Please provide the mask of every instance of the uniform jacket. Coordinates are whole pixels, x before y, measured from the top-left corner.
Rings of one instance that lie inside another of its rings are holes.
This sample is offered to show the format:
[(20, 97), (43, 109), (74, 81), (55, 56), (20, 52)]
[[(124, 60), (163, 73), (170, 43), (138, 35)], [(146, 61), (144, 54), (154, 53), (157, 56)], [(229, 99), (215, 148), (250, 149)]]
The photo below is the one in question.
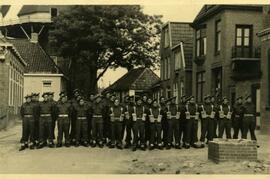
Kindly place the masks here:
[[(231, 113), (232, 110), (230, 106), (231, 105), (225, 104), (227, 105), (223, 104), (221, 105), (222, 107), (223, 112), (224, 110), (224, 115), (227, 115), (230, 110)], [(219, 106), (219, 111), (221, 111), (220, 107)]]
[[(204, 110), (206, 113), (206, 115), (210, 115), (212, 111), (214, 111), (215, 110), (213, 105), (210, 103), (205, 103), (201, 106), (200, 111), (202, 111), (204, 108)], [(203, 105), (203, 109), (202, 108)]]
[(256, 108), (254, 104), (252, 103), (248, 103), (247, 101), (244, 105), (244, 109), (243, 113), (246, 114), (253, 114), (255, 117), (256, 112)]
[(72, 113), (73, 107), (69, 102), (62, 103), (64, 102), (59, 101), (56, 106), (56, 111), (57, 117), (62, 114), (66, 114), (69, 115), (70, 118)]
[(85, 105), (76, 105), (75, 108), (75, 112), (77, 117), (87, 117), (89, 114), (89, 108), (87, 104), (83, 104)]
[(145, 107), (142, 105), (135, 105), (134, 107), (133, 105), (132, 113), (135, 113), (137, 117), (138, 118), (142, 118), (143, 117), (143, 113), (147, 112), (145, 111)]
[(185, 106), (187, 106), (186, 110), (191, 114), (189, 115), (195, 115), (196, 113), (197, 111), (198, 113), (198, 105), (195, 103), (189, 103), (189, 104)]
[(21, 117), (24, 117), (24, 115), (34, 115), (34, 111), (35, 105), (31, 102), (27, 103), (29, 102), (25, 102), (21, 107), (20, 114), (21, 112)]
[(168, 110), (167, 111), (171, 112), (172, 117), (173, 116), (177, 116), (176, 115), (179, 110), (176, 104), (169, 104), (167, 108)]
[(111, 114), (115, 115), (113, 116), (119, 118), (120, 116), (124, 114), (124, 109), (121, 105), (115, 106), (115, 105), (111, 107), (112, 111), (111, 109)]
[(152, 110), (152, 115), (153, 113), (154, 118), (157, 118), (159, 114), (160, 116), (161, 112), (161, 108), (160, 107), (156, 107), (152, 106), (150, 109)]
[(243, 116), (244, 108), (243, 104), (236, 103), (233, 108), (233, 117), (234, 119), (237, 115), (238, 118), (242, 118)]

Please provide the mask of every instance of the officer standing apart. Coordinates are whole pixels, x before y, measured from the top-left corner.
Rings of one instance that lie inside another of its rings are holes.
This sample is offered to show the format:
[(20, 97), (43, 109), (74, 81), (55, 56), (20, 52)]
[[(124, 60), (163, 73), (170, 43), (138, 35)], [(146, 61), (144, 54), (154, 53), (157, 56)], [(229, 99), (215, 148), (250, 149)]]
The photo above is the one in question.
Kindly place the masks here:
[(232, 114), (230, 105), (228, 104), (229, 102), (227, 98), (225, 96), (223, 99), (223, 103), (220, 105), (219, 110), (219, 136), (217, 137), (221, 138), (223, 137), (224, 131), (225, 130), (227, 139), (231, 139), (231, 129), (232, 125), (231, 114)]
[(239, 132), (240, 130), (242, 135), (243, 133), (243, 112), (244, 110), (242, 100), (243, 99), (242, 96), (240, 96), (236, 99), (237, 101), (235, 105), (234, 105), (232, 117), (233, 118), (232, 123), (234, 124), (232, 124), (234, 131), (233, 137), (234, 139), (238, 139)]

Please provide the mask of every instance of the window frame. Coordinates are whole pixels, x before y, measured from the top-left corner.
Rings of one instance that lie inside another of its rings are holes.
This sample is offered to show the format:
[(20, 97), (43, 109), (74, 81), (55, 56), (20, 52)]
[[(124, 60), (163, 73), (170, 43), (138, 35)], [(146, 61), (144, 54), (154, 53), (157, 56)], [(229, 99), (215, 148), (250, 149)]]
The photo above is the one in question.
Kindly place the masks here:
[[(248, 54), (250, 58), (252, 56), (253, 40), (253, 25), (241, 24), (236, 24), (235, 27), (235, 43), (234, 45), (236, 49), (235, 49), (237, 54), (239, 48), (240, 50), (240, 56), (243, 57), (245, 56), (245, 49), (248, 49), (249, 54)], [(245, 36), (245, 30), (248, 29), (249, 29), (249, 37), (248, 35), (249, 41), (249, 45), (245, 45), (245, 40), (247, 36)], [(239, 36), (238, 33), (238, 29), (242, 30), (241, 31), (241, 35)], [(241, 45), (238, 45), (238, 40), (240, 37), (241, 43)]]
[[(203, 100), (204, 89), (206, 80), (205, 79), (205, 71), (199, 71), (201, 72), (197, 72), (196, 75), (196, 101), (198, 102), (202, 102)], [(200, 95), (200, 100), (199, 97), (199, 93)], [(199, 92), (200, 90), (200, 94)]]
[(206, 56), (207, 52), (207, 30), (206, 26), (203, 27), (196, 30), (195, 38), (196, 42), (195, 50), (196, 52), (196, 57), (202, 57)]
[(215, 53), (216, 55), (220, 54), (221, 48), (221, 19), (217, 19), (219, 20), (216, 20), (215, 25)]

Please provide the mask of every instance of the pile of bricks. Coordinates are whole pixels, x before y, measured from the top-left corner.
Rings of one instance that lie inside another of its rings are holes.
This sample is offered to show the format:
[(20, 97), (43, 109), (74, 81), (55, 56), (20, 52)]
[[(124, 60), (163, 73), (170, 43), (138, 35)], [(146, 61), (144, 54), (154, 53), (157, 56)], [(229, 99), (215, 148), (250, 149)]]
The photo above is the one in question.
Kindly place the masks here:
[(256, 142), (250, 140), (234, 139), (214, 139), (213, 141), (209, 142), (208, 147), (208, 159), (209, 159), (217, 163), (225, 161), (253, 161), (257, 160), (257, 146)]

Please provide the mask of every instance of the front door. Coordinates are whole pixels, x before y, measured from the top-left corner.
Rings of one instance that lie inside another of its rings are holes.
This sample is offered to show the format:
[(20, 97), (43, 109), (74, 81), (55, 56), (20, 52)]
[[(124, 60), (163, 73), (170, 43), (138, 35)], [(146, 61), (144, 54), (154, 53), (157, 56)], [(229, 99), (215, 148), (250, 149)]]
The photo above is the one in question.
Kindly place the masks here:
[(260, 129), (260, 84), (254, 84), (256, 85), (252, 85), (252, 100), (254, 104), (255, 102), (256, 108), (256, 126), (257, 124), (256, 128), (259, 129)]

